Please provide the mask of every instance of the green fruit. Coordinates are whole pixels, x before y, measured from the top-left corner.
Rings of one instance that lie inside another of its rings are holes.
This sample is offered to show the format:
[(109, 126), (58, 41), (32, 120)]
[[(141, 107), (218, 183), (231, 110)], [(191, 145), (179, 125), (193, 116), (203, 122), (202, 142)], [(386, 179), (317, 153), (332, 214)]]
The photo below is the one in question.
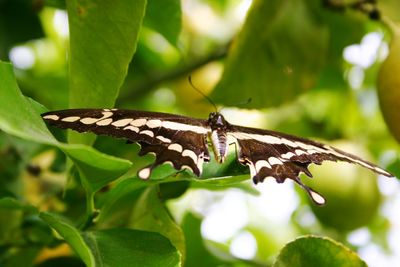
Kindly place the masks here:
[[(350, 231), (368, 224), (375, 216), (379, 207), (381, 196), (377, 184), (377, 176), (369, 170), (353, 164), (345, 163), (324, 162), (322, 166), (312, 166), (312, 171), (315, 178), (307, 180), (307, 184), (325, 197), (327, 203), (323, 206), (318, 206), (312, 203), (310, 204), (313, 211), (320, 222), (326, 226), (334, 228), (342, 232)], [(350, 144), (345, 144), (345, 150), (361, 156), (364, 154), (362, 150)], [(302, 181), (306, 181), (304, 177)], [(339, 147), (343, 147), (343, 144)]]
[(399, 143), (400, 141), (400, 34), (394, 34), (390, 47), (390, 51), (388, 56), (382, 64), (378, 74), (378, 82), (377, 86), (378, 90), (378, 96), (381, 110), (386, 123), (390, 131)]

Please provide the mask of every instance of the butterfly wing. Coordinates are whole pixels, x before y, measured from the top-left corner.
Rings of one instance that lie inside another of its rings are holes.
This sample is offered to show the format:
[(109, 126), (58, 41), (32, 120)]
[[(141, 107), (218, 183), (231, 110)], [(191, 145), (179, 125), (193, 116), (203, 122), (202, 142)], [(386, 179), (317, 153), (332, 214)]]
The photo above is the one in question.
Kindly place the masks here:
[(246, 127), (232, 125), (228, 134), (237, 140), (239, 147), (238, 161), (249, 166), (252, 178), (255, 183), (262, 182), (266, 177), (270, 176), (275, 178), (280, 184), (287, 178), (291, 179), (305, 189), (313, 200), (318, 204), (324, 204), (325, 200), (322, 196), (302, 183), (299, 177), (300, 172), (312, 177), (308, 167), (310, 163), (321, 164), (324, 160), (337, 161), (344, 161), (357, 164), (362, 166), (382, 175), (392, 177), (393, 175), (373, 164), (358, 157), (327, 145), (310, 140), (290, 135), (277, 132)]
[(209, 154), (206, 139), (209, 130), (206, 120), (196, 119), (177, 115), (152, 112), (117, 109), (70, 109), (68, 110), (54, 111), (42, 114), (43, 119), (51, 125), (61, 128), (75, 130), (79, 132), (91, 132), (101, 135), (106, 135), (121, 138), (125, 138), (132, 142), (138, 142), (141, 146), (140, 156), (151, 152), (156, 155), (156, 159), (154, 163), (146, 167), (138, 172), (139, 177), (143, 179), (149, 178), (152, 170), (159, 165), (166, 162), (170, 163), (178, 170), (185, 168), (192, 170), (197, 176), (201, 175), (203, 162), (209, 160)]

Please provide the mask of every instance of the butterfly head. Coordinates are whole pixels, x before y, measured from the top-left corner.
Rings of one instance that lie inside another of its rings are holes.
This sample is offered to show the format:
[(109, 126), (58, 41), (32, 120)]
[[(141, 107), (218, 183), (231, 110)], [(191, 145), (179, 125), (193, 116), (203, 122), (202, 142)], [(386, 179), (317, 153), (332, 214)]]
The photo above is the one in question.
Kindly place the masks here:
[(211, 128), (216, 129), (221, 129), (226, 128), (228, 124), (223, 115), (218, 112), (214, 112), (210, 113), (208, 121)]

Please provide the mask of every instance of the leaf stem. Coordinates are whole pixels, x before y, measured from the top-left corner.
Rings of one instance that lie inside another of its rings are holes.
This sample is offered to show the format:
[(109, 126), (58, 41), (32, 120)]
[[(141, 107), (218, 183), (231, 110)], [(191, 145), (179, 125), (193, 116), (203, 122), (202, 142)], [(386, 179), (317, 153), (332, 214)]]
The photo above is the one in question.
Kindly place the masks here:
[(94, 198), (94, 193), (90, 191), (87, 191), (86, 196), (86, 218), (83, 224), (79, 227), (82, 231), (87, 229), (88, 228), (93, 224), (93, 220), (98, 216), (99, 212), (99, 211), (95, 209)]

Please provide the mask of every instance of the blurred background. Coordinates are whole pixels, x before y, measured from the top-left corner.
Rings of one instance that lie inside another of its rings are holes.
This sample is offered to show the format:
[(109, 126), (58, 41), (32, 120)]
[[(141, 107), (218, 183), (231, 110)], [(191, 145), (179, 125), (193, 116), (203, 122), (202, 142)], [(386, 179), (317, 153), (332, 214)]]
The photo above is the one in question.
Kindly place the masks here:
[[(350, 5), (353, 1), (295, 1), (288, 3), (255, 5), (251, 0), (183, 0), (170, 5), (171, 10), (152, 8), (156, 15), (165, 10), (166, 30), (154, 25), (152, 19), (145, 17), (134, 56), (116, 102), (115, 107), (174, 113), (204, 118), (215, 108), (187, 82), (190, 74), (194, 85), (216, 102), (221, 112), (230, 123), (274, 130), (323, 141), (389, 169), (396, 175), (400, 175), (399, 147), (383, 118), (377, 91), (377, 77), (382, 63), (391, 51), (390, 44), (393, 37), (386, 24), (376, 19), (370, 7), (394, 21), (400, 20), (398, 1), (377, 1), (377, 5), (367, 1), (368, 12)], [(313, 179), (301, 178), (327, 198), (327, 204), (321, 207), (314, 205), (303, 191), (290, 181), (278, 185), (273, 178), (255, 186), (249, 181), (241, 187), (212, 190), (190, 186), (166, 203), (177, 223), (199, 223), (205, 246), (211, 256), (220, 259), (241, 259), (254, 265), (270, 264), (285, 244), (299, 236), (309, 234), (328, 236), (350, 247), (370, 266), (400, 266), (400, 260), (400, 187), (398, 179), (382, 177), (360, 167), (344, 163), (325, 162), (322, 166), (312, 166)], [(63, 1), (0, 0), (0, 60), (12, 62), (21, 91), (51, 110), (68, 108), (68, 76), (69, 42), (68, 18)], [(0, 184), (3, 192), (12, 193), (43, 210), (62, 210), (83, 198), (81, 191), (69, 183), (66, 195), (63, 189), (68, 175), (65, 164), (65, 157), (58, 151), (42, 145), (30, 143), (0, 132)], [(21, 230), (21, 215), (2, 210), (0, 220), (0, 246), (6, 246)], [(136, 160), (135, 149), (111, 138), (99, 137), (95, 144), (96, 149), (109, 154)], [(205, 170), (205, 176), (214, 177), (220, 167), (210, 163)], [(66, 135), (57, 130), (55, 134), (62, 140)], [(399, 66), (393, 72), (381, 75), (398, 75)], [(234, 164), (234, 154), (225, 165)], [(390, 123), (391, 115), (386, 111), (385, 119)], [(58, 252), (39, 254), (45, 258)]]

